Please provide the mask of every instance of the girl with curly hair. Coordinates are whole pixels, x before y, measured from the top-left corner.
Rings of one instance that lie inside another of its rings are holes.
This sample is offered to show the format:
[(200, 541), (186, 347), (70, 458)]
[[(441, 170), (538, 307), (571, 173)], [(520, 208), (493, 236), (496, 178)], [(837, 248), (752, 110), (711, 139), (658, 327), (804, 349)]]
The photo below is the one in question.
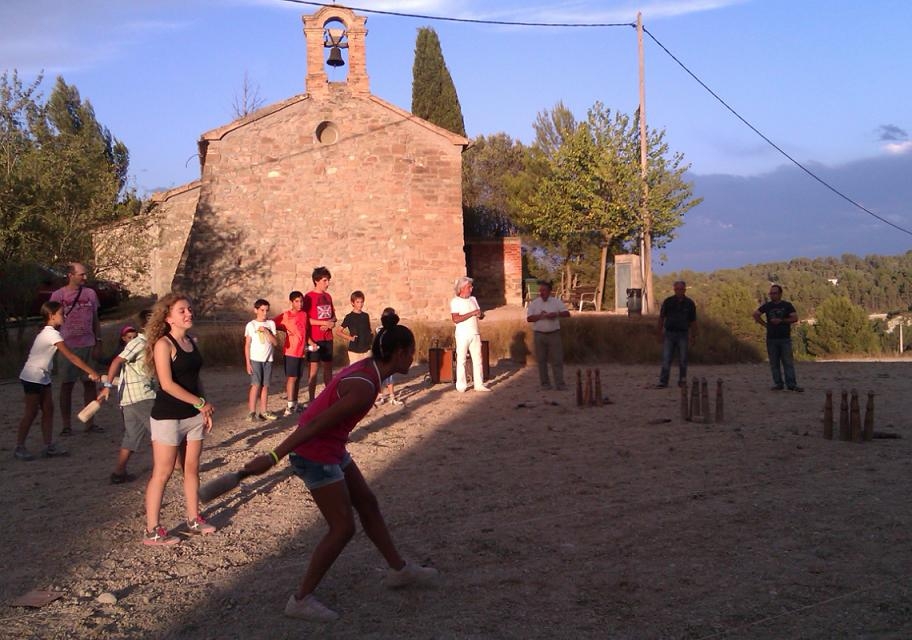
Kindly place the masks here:
[(203, 361), (195, 340), (187, 333), (194, 323), (191, 302), (188, 297), (169, 293), (156, 302), (146, 327), (147, 346), (146, 360), (149, 371), (154, 371), (159, 387), (151, 412), (150, 424), (153, 455), (153, 469), (145, 494), (146, 525), (143, 543), (147, 545), (171, 545), (180, 542), (159, 521), (163, 493), (180, 454), (182, 463), (187, 529), (191, 534), (212, 534), (216, 529), (199, 515), (199, 466), (203, 439), (211, 430), (214, 407), (203, 395), (199, 374)]

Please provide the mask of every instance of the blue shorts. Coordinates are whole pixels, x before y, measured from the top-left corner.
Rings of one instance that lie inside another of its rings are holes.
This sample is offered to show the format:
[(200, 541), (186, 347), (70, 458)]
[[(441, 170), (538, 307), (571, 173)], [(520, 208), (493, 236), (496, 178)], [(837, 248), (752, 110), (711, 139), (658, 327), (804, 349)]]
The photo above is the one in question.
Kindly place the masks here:
[(251, 386), (268, 386), (271, 376), (272, 362), (268, 362), (250, 361), (252, 372), (250, 378), (250, 382)]
[(352, 461), (350, 454), (346, 452), (341, 463), (337, 464), (325, 464), (304, 458), (293, 452), (289, 454), (289, 462), (294, 473), (304, 481), (306, 487), (311, 491), (330, 484), (344, 480), (344, 470)]
[(312, 363), (323, 362), (332, 362), (333, 358), (333, 340), (322, 340), (316, 342), (318, 349), (315, 351), (307, 351), (307, 360)]

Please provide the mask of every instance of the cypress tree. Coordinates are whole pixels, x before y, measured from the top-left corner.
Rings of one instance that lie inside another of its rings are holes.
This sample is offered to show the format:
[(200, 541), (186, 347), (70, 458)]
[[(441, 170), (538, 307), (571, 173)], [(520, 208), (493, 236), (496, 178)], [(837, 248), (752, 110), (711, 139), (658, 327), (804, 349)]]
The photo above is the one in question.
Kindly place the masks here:
[(418, 30), (413, 68), (412, 113), (434, 124), (461, 135), (466, 136), (463, 116), (454, 83), (444, 60), (438, 36), (432, 27), (423, 27)]

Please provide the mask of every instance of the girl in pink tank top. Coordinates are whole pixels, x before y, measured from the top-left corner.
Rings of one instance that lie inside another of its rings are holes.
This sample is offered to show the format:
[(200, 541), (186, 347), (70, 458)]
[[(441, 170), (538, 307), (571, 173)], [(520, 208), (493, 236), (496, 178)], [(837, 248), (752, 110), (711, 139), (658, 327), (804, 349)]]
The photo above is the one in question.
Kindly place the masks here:
[(396, 548), (374, 495), (356, 464), (345, 449), (349, 434), (374, 405), (382, 379), (394, 373), (407, 373), (414, 357), (415, 340), (411, 330), (398, 324), (398, 315), (383, 317), (383, 327), (377, 334), (372, 345), (372, 357), (350, 366), (335, 376), (302, 416), (296, 430), (271, 452), (254, 458), (243, 469), (250, 474), (262, 474), (287, 455), (296, 475), (302, 478), (326, 521), (329, 529), (314, 549), (304, 576), (295, 593), (291, 594), (284, 611), (287, 616), (315, 621), (331, 621), (339, 616), (314, 598), (313, 592), (355, 532), (354, 512), (357, 512), (365, 532), (389, 565), (386, 586), (396, 588), (432, 579), (437, 575), (436, 569), (406, 563)]

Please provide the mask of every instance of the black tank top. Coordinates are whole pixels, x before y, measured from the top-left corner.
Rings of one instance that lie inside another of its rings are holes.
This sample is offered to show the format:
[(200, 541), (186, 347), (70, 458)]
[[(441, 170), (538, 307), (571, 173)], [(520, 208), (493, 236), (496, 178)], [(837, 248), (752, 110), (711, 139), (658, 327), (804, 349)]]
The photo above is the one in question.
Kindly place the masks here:
[[(196, 397), (200, 395), (199, 373), (203, 363), (202, 357), (194, 342), (191, 340), (192, 349), (190, 352), (184, 351), (170, 334), (164, 335), (172, 342), (176, 350), (176, 356), (171, 362), (171, 373), (173, 381)], [(151, 417), (158, 420), (169, 420), (190, 418), (199, 414), (199, 410), (187, 403), (172, 396), (159, 387), (151, 413)]]

